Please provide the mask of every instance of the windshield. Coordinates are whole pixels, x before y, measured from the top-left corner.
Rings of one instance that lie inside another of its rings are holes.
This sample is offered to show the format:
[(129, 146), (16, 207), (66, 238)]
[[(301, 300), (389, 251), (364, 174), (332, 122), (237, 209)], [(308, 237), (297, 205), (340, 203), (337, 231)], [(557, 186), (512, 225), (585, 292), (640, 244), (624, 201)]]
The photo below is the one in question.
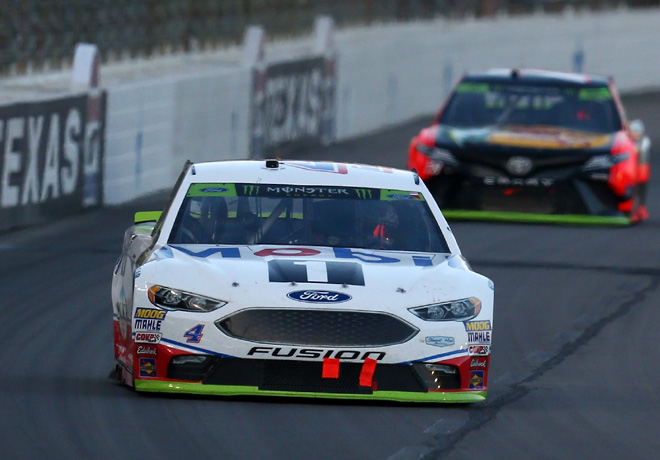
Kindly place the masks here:
[(179, 211), (168, 241), (172, 244), (214, 244), (237, 245), (267, 244), (280, 245), (305, 245), (445, 253), (450, 252), (438, 225), (422, 195), (408, 191), (366, 188), (224, 183), (200, 183), (191, 185)]
[(611, 133), (620, 129), (621, 123), (610, 89), (606, 87), (527, 85), (516, 82), (498, 83), (462, 82), (456, 89), (446, 108), (438, 119), (439, 123), (456, 127), (479, 127), (495, 125), (542, 125), (598, 133)]

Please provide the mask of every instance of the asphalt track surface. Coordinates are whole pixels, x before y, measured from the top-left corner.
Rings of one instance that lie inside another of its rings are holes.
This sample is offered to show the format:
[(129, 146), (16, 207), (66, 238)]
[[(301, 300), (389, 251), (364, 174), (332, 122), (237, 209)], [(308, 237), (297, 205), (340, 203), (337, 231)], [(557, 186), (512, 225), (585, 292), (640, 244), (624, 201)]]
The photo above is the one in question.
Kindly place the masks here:
[[(109, 208), (34, 229), (0, 235), (0, 459), (174, 459), (185, 458), (256, 459), (652, 459), (660, 456), (660, 345), (660, 184), (652, 175), (649, 202), (651, 220), (629, 228), (603, 228), (468, 222), (451, 225), (472, 267), (495, 281), (496, 295), (492, 365), (487, 402), (466, 406), (339, 402), (301, 399), (217, 398), (141, 395), (108, 379), (113, 362), (110, 290), (111, 271), (120, 249), (124, 229), (130, 225), (134, 210), (160, 209), (166, 197), (163, 193), (125, 206)], [(306, 158), (375, 163), (403, 168), (408, 139), (431, 118), (425, 118), (300, 156)], [(653, 171), (660, 172), (660, 94), (648, 94), (625, 98), (629, 118), (642, 117), (654, 140)]]

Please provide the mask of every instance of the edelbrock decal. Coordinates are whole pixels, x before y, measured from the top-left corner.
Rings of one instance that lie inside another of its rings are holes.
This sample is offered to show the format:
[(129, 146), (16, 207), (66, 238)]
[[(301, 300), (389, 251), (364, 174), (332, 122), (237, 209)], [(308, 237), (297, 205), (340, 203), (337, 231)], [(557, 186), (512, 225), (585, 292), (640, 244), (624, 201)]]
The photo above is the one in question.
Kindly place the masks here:
[(287, 297), (293, 300), (309, 303), (338, 303), (345, 302), (352, 299), (352, 296), (342, 293), (333, 291), (313, 290), (302, 290), (300, 291), (294, 291), (287, 294)]

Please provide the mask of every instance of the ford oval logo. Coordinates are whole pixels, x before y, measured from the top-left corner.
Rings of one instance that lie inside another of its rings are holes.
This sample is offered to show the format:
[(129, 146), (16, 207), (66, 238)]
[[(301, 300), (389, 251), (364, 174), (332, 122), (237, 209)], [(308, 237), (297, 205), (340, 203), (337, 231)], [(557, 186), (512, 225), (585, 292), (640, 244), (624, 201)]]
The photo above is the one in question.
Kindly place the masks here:
[(228, 189), (220, 187), (207, 187), (202, 189), (199, 191), (206, 193), (223, 193), (228, 191)]
[(523, 176), (528, 174), (532, 170), (533, 166), (532, 162), (529, 158), (521, 156), (513, 156), (507, 161), (506, 166), (507, 171), (513, 175), (519, 176)]
[(338, 303), (347, 301), (353, 298), (352, 296), (343, 293), (331, 291), (317, 290), (303, 290), (301, 291), (295, 291), (287, 294), (288, 298), (298, 301), (312, 303)]

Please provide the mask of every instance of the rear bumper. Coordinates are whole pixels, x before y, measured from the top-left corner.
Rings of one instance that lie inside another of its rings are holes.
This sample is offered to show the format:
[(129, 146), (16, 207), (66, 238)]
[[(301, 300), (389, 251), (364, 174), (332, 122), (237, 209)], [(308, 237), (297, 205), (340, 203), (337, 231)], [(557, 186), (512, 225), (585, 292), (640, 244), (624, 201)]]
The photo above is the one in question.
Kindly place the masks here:
[(559, 181), (547, 181), (532, 179), (525, 181), (519, 179), (513, 180), (505, 178), (501, 181), (510, 183), (495, 183), (496, 179), (490, 180), (458, 174), (447, 174), (443, 173), (427, 181), (427, 185), (443, 211), (446, 218), (456, 220), (478, 220), (569, 224), (576, 225), (607, 225), (624, 226), (646, 218), (637, 212), (643, 205), (642, 192), (638, 202), (632, 193), (621, 196), (615, 195), (606, 183), (575, 178)]

